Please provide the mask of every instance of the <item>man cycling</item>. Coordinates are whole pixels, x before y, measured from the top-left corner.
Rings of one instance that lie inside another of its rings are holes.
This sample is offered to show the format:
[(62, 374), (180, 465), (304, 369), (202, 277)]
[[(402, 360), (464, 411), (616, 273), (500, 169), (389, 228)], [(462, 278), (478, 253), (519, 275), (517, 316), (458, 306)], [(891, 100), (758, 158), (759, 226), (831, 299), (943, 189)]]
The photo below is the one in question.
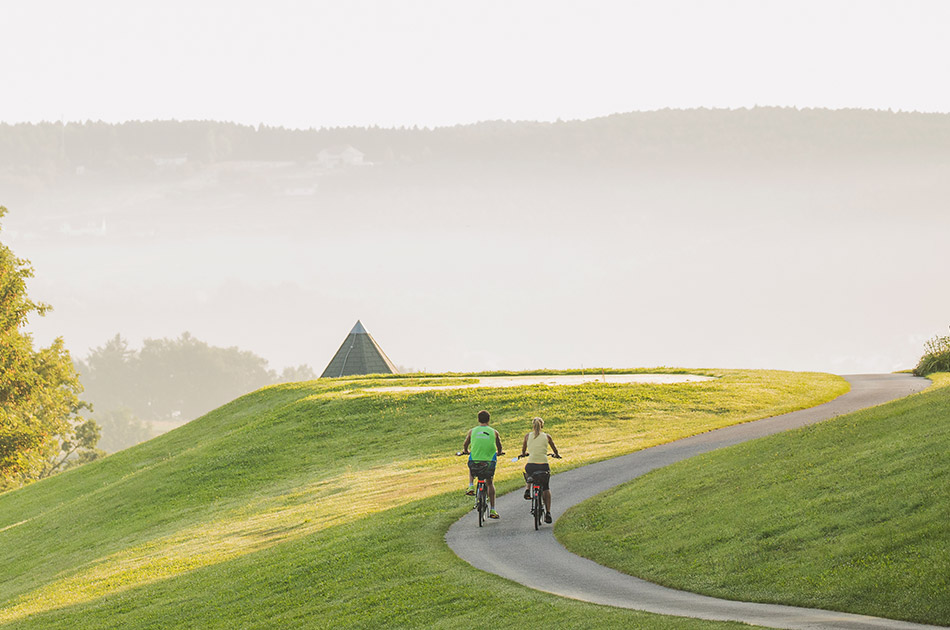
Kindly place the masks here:
[(490, 413), (482, 409), (477, 416), (479, 424), (468, 431), (462, 449), (462, 453), (470, 453), (468, 464), (470, 472), (470, 486), (473, 475), (473, 464), (480, 463), (488, 463), (488, 469), (485, 475), (490, 508), (489, 517), (498, 520), (499, 516), (495, 509), (495, 491), (493, 480), (498, 455), (503, 453), (500, 437), (497, 431), (489, 426), (490, 418)]

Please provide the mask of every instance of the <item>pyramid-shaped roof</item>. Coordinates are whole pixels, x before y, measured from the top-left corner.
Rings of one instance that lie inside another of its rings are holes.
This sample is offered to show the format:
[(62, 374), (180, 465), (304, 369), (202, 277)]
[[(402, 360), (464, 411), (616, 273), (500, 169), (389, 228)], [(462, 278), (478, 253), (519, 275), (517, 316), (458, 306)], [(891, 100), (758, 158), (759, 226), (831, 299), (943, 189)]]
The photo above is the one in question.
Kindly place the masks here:
[(396, 368), (375, 340), (366, 330), (358, 320), (322, 374), (321, 378), (346, 376), (350, 375), (399, 373)]

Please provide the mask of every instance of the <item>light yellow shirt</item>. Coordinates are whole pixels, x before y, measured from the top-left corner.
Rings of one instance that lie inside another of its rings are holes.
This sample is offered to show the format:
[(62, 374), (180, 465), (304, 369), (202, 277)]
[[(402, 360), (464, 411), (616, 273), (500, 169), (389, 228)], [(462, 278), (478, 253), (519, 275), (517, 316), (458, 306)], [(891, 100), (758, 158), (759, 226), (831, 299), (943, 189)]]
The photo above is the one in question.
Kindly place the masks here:
[(544, 464), (548, 463), (547, 453), (548, 445), (548, 434), (541, 432), (536, 438), (533, 431), (527, 435), (527, 446), (526, 451), (528, 454), (527, 463), (538, 464)]

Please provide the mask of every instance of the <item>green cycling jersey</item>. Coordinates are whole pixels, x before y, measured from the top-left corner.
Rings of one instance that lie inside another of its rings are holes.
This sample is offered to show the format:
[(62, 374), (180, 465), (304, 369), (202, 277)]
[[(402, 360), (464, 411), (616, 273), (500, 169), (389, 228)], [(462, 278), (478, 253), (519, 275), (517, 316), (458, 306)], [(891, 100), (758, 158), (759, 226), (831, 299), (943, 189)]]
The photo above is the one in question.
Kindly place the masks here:
[(470, 453), (470, 459), (474, 461), (494, 461), (497, 459), (496, 440), (496, 430), (488, 426), (478, 425), (471, 430), (470, 443), (469, 449)]

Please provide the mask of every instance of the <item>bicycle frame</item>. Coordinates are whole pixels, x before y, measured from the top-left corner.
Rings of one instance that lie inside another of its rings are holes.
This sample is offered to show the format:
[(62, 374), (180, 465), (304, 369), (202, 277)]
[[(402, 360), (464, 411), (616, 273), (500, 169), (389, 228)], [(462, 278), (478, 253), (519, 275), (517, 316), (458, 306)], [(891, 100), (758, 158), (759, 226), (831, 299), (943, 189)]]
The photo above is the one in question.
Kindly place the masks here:
[(478, 522), (479, 528), (483, 526), (486, 510), (487, 512), (487, 481), (480, 477), (477, 482), (476, 497), (476, 505), (475, 507), (478, 514)]
[[(488, 491), (487, 487), (488, 483), (487, 479), (490, 462), (486, 462), (479, 461), (477, 466), (470, 466), (469, 470), (478, 480), (476, 491), (476, 503), (474, 508), (478, 513), (478, 520), (479, 528), (483, 526), (485, 516), (488, 511)], [(470, 453), (469, 451), (456, 452), (456, 456), (462, 456)], [(497, 455), (504, 455), (504, 451), (499, 451)]]
[(535, 530), (539, 529), (542, 520), (545, 512), (543, 498), (543, 492), (541, 489), (541, 479), (544, 477), (550, 477), (550, 473), (539, 471), (530, 476), (525, 479), (530, 484), (531, 490), (531, 508), (530, 512), (533, 517)]
[(488, 507), (488, 501), (487, 480), (485, 474), (487, 470), (487, 466), (477, 469), (473, 471), (477, 477), (476, 496), (476, 501), (475, 508), (478, 514), (478, 520), (479, 528), (483, 526)]
[[(531, 508), (530, 512), (533, 517), (535, 530), (538, 530), (545, 513), (545, 509), (543, 499), (543, 491), (541, 490), (542, 480), (546, 478), (550, 479), (551, 471), (537, 470), (530, 476), (524, 472), (526, 483), (531, 487)], [(548, 457), (553, 457), (557, 459), (561, 459), (560, 455), (556, 453), (547, 453)], [(528, 455), (523, 453), (514, 459), (513, 462)]]

